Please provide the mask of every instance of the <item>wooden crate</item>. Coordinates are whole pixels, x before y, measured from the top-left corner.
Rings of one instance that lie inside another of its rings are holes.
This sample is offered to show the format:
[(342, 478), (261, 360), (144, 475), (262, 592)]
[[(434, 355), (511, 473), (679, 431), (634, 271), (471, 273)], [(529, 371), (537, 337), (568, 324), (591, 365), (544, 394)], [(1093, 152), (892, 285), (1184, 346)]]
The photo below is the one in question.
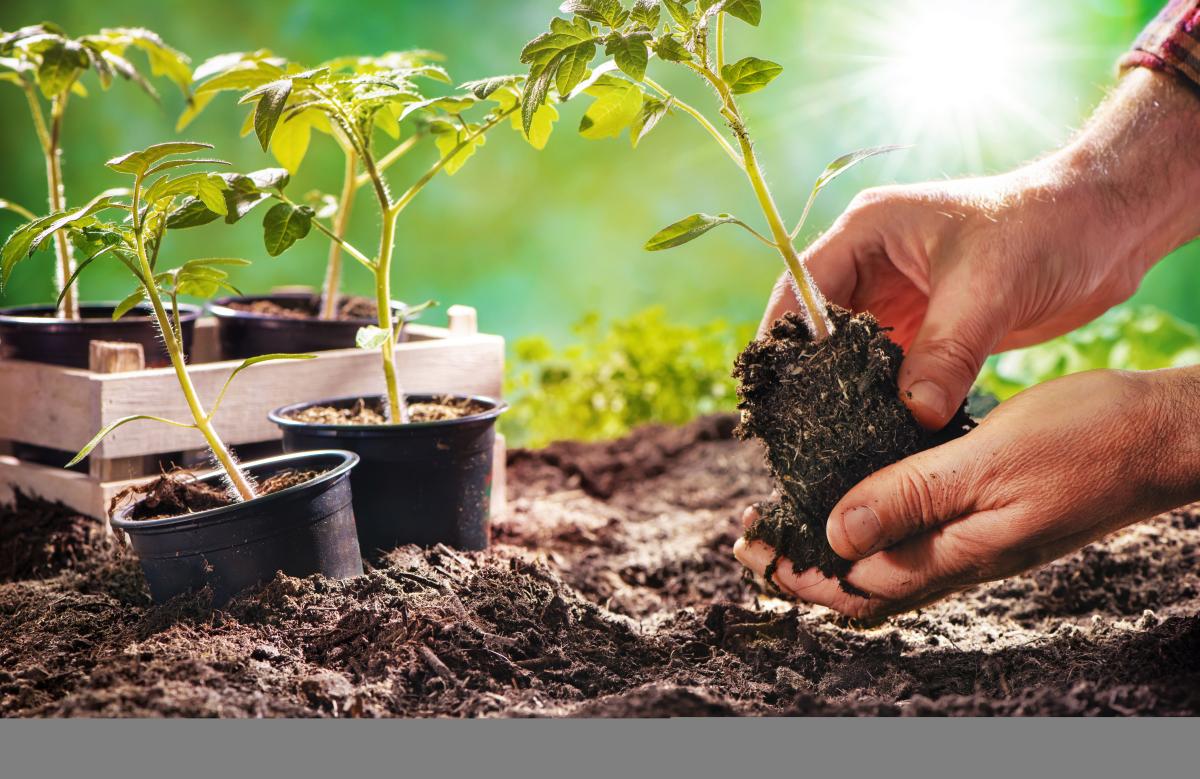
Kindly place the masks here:
[[(94, 344), (89, 371), (17, 360), (0, 360), (0, 503), (10, 500), (14, 489), (50, 500), (56, 500), (90, 516), (105, 517), (110, 498), (124, 488), (158, 472), (160, 455), (204, 449), (199, 432), (141, 420), (121, 427), (105, 438), (91, 453), (87, 474), (21, 460), (11, 454), (14, 443), (75, 452), (104, 426), (124, 416), (143, 413), (181, 420), (191, 419), (172, 368), (140, 369), (140, 346)], [(313, 360), (268, 362), (251, 367), (237, 376), (214, 420), (226, 442), (235, 448), (279, 440), (282, 432), (265, 416), (269, 410), (286, 404), (341, 396), (384, 394), (378, 354), (354, 348), (322, 352)], [(474, 308), (451, 306), (448, 328), (409, 324), (407, 341), (396, 347), (397, 372), (402, 387), (409, 393), (455, 392), (501, 397), (504, 367), (504, 338), (477, 332)], [(205, 318), (197, 323), (192, 365), (187, 369), (203, 402), (209, 406), (238, 361), (219, 361), (215, 321)], [(498, 435), (492, 511), (498, 511), (505, 503), (504, 440)], [(133, 357), (121, 346), (137, 351)]]

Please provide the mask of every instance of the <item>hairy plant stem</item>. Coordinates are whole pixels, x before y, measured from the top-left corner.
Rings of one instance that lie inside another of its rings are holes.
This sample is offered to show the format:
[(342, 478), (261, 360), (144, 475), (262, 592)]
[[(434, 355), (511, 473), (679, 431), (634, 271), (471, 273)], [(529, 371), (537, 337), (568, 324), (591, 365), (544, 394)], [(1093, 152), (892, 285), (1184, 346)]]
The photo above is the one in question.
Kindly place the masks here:
[(345, 151), (345, 167), (343, 184), (333, 225), (333, 231), (337, 240), (331, 240), (318, 317), (323, 320), (332, 320), (337, 318), (342, 274), (342, 246), (348, 225), (355, 195), (358, 187), (357, 180), (358, 155), (348, 147)]
[(154, 271), (147, 256), (143, 236), (144, 223), (139, 222), (141, 179), (139, 175), (135, 181), (132, 209), (134, 225), (135, 248), (142, 277), (141, 282), (152, 309), (170, 359), (196, 428), (203, 436), (218, 462), (225, 472), (239, 499), (245, 501), (255, 498), (256, 493), (249, 479), (238, 466), (232, 454), (211, 423), (210, 415), (205, 411), (187, 371), (180, 333), (165, 310), (158, 287), (154, 280)]
[(800, 259), (788, 230), (765, 180), (742, 116), (730, 88), (720, 76), (713, 72), (706, 61), (702, 66), (689, 62), (690, 67), (702, 76), (717, 92), (722, 105), (721, 111), (737, 141), (741, 152), (742, 165), (769, 226), (772, 238), (790, 274), (797, 297), (815, 340), (822, 340), (831, 334), (831, 326), (824, 298)]
[[(51, 100), (50, 124), (47, 128), (41, 109), (31, 87), (26, 87), (26, 92), (42, 144), (45, 157), (49, 207), (51, 214), (66, 210), (66, 205), (61, 165), (61, 136), (62, 124), (68, 93), (65, 91)], [(65, 229), (54, 233), (54, 243), (56, 256), (55, 271), (55, 290), (61, 297), (56, 313), (58, 317), (73, 320), (80, 319), (78, 295), (74, 287), (63, 289), (76, 270), (73, 250)]]
[(407, 402), (398, 384), (395, 366), (395, 349), (398, 330), (391, 321), (390, 278), (394, 249), (396, 226), (400, 214), (448, 162), (477, 138), (499, 124), (518, 109), (514, 107), (497, 114), (474, 131), (466, 134), (455, 147), (445, 154), (397, 199), (392, 199), (379, 166), (368, 149), (359, 147), (364, 169), (372, 184), (380, 207), (382, 222), (378, 256), (372, 268), (375, 280), (378, 327), (387, 332), (387, 338), (380, 348), (388, 399), (387, 418), (389, 422), (407, 423), (409, 419)]

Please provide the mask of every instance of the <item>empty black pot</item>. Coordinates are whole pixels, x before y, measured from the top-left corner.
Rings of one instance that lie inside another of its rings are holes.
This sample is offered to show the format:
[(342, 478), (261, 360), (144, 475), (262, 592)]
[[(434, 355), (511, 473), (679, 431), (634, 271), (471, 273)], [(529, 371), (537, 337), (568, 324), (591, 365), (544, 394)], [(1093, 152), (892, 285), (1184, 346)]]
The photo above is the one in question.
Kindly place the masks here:
[[(143, 347), (147, 367), (163, 367), (169, 365), (169, 358), (147, 306), (138, 306), (116, 322), (111, 319), (116, 303), (85, 303), (80, 306), (81, 319), (77, 320), (56, 318), (54, 305), (36, 305), (13, 307), (0, 310), (0, 345), (6, 357), (85, 369), (89, 363), (89, 343), (94, 340), (140, 343)], [(180, 303), (180, 320), (185, 352), (190, 354), (194, 326), (203, 311), (199, 306)]]
[[(343, 449), (357, 453), (362, 460), (351, 476), (360, 548), (370, 556), (407, 544), (430, 546), (440, 543), (463, 550), (482, 550), (488, 546), (491, 487), (496, 419), (508, 406), (490, 398), (470, 396), (471, 400), (487, 409), (479, 414), (452, 420), (388, 425), (347, 425), (313, 424), (291, 420), (290, 415), (309, 406), (353, 407), (361, 398), (355, 397), (296, 404), (272, 411), (268, 417), (283, 430), (283, 448), (289, 452), (326, 448)], [(409, 395), (409, 403), (432, 401), (432, 396)], [(380, 402), (381, 398), (365, 398), (370, 402)], [(469, 396), (450, 396), (461, 401)]]
[(361, 327), (378, 324), (375, 318), (327, 320), (261, 314), (232, 308), (230, 304), (249, 304), (261, 301), (268, 301), (285, 308), (308, 310), (313, 306), (313, 295), (301, 292), (224, 298), (214, 301), (209, 308), (218, 321), (218, 329), (223, 359), (242, 359), (268, 353), (304, 353), (355, 347), (356, 333)]
[[(363, 574), (363, 568), (355, 528), (349, 473), (359, 460), (354, 453), (343, 451), (315, 451), (277, 456), (248, 463), (243, 466), (258, 482), (288, 468), (326, 471), (317, 478), (250, 501), (175, 517), (137, 521), (128, 519), (134, 504), (122, 507), (110, 520), (113, 526), (125, 532), (138, 556), (154, 602), (162, 603), (175, 595), (211, 586), (214, 605), (222, 605), (235, 593), (273, 578), (278, 570), (296, 578), (318, 573), (330, 578), (343, 579)], [(218, 470), (197, 477), (202, 481), (214, 484), (224, 478)]]

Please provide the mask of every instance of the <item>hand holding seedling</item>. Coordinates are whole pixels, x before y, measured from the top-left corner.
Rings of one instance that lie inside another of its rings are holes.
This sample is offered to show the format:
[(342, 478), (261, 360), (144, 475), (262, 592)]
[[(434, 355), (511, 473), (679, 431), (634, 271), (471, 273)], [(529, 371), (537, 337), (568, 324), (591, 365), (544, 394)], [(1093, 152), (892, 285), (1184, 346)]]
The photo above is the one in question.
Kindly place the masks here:
[[(1053, 156), (1006, 175), (974, 180), (868, 190), (806, 254), (813, 275), (834, 302), (874, 312), (908, 351), (900, 375), (901, 394), (921, 421), (935, 428), (960, 404), (989, 353), (1039, 342), (1073, 329), (1129, 297), (1153, 263), (1200, 232), (1200, 99), (1167, 76), (1142, 70), (1131, 74), (1076, 140)], [(878, 471), (851, 490), (831, 512), (826, 533), (835, 552), (858, 561), (845, 580), (873, 597), (852, 596), (815, 571), (797, 572), (784, 560), (774, 578), (787, 593), (861, 617), (879, 617), (918, 606), (970, 585), (1012, 574), (1064, 554), (1127, 524), (1200, 497), (1195, 420), (1200, 412), (1200, 379), (1195, 368), (1144, 374), (1093, 372), (1037, 386), (1001, 405), (971, 434)], [(737, 557), (761, 574), (774, 556), (768, 546), (738, 542)], [(779, 284), (767, 310), (768, 322), (795, 304), (786, 285)], [(1175, 446), (1187, 454), (1163, 463), (1160, 453)]]

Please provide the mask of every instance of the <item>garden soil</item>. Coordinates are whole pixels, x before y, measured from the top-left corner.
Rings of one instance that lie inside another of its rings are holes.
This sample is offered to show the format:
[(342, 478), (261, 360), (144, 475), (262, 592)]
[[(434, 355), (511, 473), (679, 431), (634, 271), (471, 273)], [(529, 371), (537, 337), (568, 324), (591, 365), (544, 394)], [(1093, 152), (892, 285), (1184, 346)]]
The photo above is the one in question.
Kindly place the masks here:
[(734, 418), (720, 415), (679, 428), (649, 427), (615, 443), (561, 443), (542, 450), (510, 452), (510, 508), (493, 525), (493, 548), (481, 553), (402, 548), (362, 578), (346, 581), (280, 577), (214, 611), (205, 592), (152, 607), (135, 556), (115, 545), (72, 542), (79, 519), (58, 508), (63, 536), (6, 513), (0, 560), (13, 559), (17, 545), (61, 548), (14, 567), (0, 590), (0, 713), (9, 716), (604, 716), (1030, 714), (1200, 714), (1200, 575), (1197, 571), (1200, 509), (1179, 510), (1122, 532), (1037, 572), (983, 587), (869, 630), (852, 629), (821, 608), (784, 603), (761, 595), (731, 556), (744, 506), (766, 498), (772, 486), (758, 445), (733, 439)]

